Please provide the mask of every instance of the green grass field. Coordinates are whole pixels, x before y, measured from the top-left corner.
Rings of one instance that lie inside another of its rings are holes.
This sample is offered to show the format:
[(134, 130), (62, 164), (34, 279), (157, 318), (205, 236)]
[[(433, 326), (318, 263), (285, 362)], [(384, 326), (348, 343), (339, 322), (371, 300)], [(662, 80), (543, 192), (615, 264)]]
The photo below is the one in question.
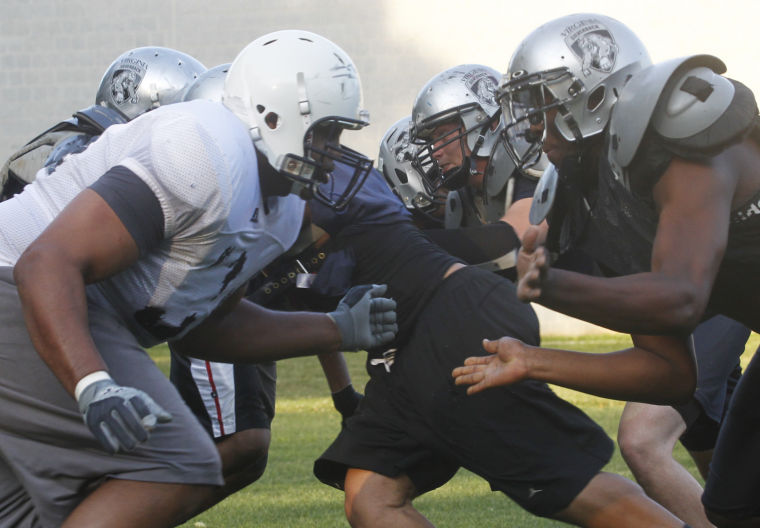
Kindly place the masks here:
[[(330, 443), (339, 430), (339, 416), (333, 409), (326, 384), (316, 358), (299, 358), (279, 362), (277, 412), (273, 425), (269, 462), (265, 475), (260, 480), (185, 524), (185, 528), (223, 528), (256, 526), (269, 528), (316, 527), (348, 527), (343, 512), (343, 496), (341, 492), (321, 484), (312, 474), (312, 463)], [(448, 484), (418, 499), (414, 505), (440, 528), (476, 526), (482, 528), (510, 526), (523, 528), (567, 526), (561, 523), (535, 517), (525, 512), (502, 494), (491, 492), (487, 484), (471, 473), (461, 470)], [(590, 396), (561, 388), (555, 388), (560, 395), (583, 409), (614, 438), (623, 404)], [(544, 346), (589, 351), (608, 351), (626, 347), (631, 342), (625, 335), (606, 335), (580, 338), (544, 338)], [(360, 389), (368, 379), (364, 370), (364, 354), (346, 355), (355, 386)], [(614, 457), (605, 469), (632, 478), (617, 450)], [(160, 367), (167, 373), (169, 364), (167, 348), (159, 347), (150, 351)], [(696, 467), (679, 444), (676, 449), (676, 457), (697, 476)], [(744, 356), (745, 363), (756, 348), (760, 339), (753, 333)]]

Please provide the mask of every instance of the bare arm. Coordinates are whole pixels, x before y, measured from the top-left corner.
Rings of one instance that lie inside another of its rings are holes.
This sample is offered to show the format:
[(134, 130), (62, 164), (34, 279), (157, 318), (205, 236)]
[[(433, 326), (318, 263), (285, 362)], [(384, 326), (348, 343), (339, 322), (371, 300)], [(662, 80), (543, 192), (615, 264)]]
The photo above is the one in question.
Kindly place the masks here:
[(268, 361), (337, 351), (341, 344), (341, 337), (335, 324), (325, 313), (303, 312), (284, 312), (267, 309), (245, 299), (238, 301), (231, 299), (229, 310), (222, 309), (192, 330), (181, 339), (173, 342), (173, 346), (176, 351), (185, 355), (214, 361), (246, 363)]
[(14, 277), (17, 283), (25, 319), (33, 344), (42, 358), (68, 391), (73, 395), (75, 385), (85, 374), (107, 369), (89, 334), (85, 285), (105, 278), (131, 265), (138, 258), (138, 248), (127, 230), (113, 211), (98, 194), (90, 190), (83, 190), (21, 255), (14, 269)]
[(523, 300), (535, 300), (550, 308), (606, 327), (625, 332), (657, 334), (674, 333), (687, 334), (697, 325), (704, 312), (726, 245), (731, 202), (736, 183), (735, 177), (710, 167), (675, 158), (654, 189), (654, 198), (660, 210), (659, 222), (653, 248), (651, 272), (609, 279), (590, 277), (549, 267), (544, 248), (526, 243), (521, 257), (519, 294)]
[(472, 394), (491, 387), (510, 384), (525, 379), (533, 379), (548, 382), (602, 397), (627, 401), (639, 401), (657, 404), (673, 404), (687, 402), (695, 390), (696, 367), (693, 357), (691, 339), (682, 339), (670, 337), (637, 335), (633, 337), (633, 347), (615, 352), (596, 354), (532, 347), (512, 338), (502, 338), (497, 341), (484, 341), (484, 349), (493, 355), (467, 358), (464, 366), (453, 370), (457, 385), (471, 385), (467, 392)]
[(331, 353), (325, 353), (318, 356), (319, 361), (327, 381), (330, 392), (334, 394), (349, 386), (352, 383), (345, 358), (342, 352), (333, 352)]

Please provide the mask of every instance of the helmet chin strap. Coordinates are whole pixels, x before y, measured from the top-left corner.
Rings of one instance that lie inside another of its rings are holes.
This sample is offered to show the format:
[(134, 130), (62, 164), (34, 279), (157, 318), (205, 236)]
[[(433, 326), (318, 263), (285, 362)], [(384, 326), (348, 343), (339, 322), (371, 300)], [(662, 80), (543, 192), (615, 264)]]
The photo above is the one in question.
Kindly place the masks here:
[(468, 182), (469, 177), (472, 171), (471, 168), (471, 161), (469, 156), (464, 156), (462, 165), (449, 170), (443, 174), (442, 182), (442, 186), (450, 190), (458, 189), (466, 185)]
[(452, 190), (460, 188), (467, 184), (471, 175), (483, 174), (483, 171), (478, 171), (473, 159), (477, 154), (484, 143), (486, 131), (490, 128), (491, 119), (481, 128), (477, 139), (469, 155), (465, 155), (464, 146), (467, 140), (467, 135), (461, 136), (460, 141), (463, 161), (462, 165), (451, 170), (443, 176), (444, 186)]

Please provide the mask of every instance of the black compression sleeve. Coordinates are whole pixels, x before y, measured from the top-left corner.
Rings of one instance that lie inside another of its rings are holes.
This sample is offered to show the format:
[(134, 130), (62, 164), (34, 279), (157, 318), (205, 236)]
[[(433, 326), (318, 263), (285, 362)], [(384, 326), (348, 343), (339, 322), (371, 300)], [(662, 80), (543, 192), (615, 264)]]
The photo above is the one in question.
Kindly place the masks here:
[(493, 261), (520, 247), (519, 239), (511, 226), (504, 222), (495, 222), (495, 223), (472, 227), (452, 229), (438, 229), (424, 230), (430, 239), (450, 254), (463, 260), (469, 264), (478, 264)]
[(157, 245), (164, 238), (164, 220), (163, 213), (158, 200), (153, 192), (145, 182), (124, 166), (117, 166), (110, 169), (89, 187), (100, 195), (104, 199), (117, 215), (136, 243), (141, 255)]

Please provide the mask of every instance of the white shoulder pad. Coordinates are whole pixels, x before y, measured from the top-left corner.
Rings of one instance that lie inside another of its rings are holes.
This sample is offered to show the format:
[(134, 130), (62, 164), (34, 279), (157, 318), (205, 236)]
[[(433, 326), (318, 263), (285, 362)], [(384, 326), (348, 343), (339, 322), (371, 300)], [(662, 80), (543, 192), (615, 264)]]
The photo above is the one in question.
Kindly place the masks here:
[(634, 157), (664, 90), (670, 94), (673, 91), (668, 84), (671, 79), (685, 79), (689, 76), (682, 75), (700, 67), (711, 70), (716, 73), (723, 73), (726, 69), (724, 63), (718, 58), (708, 55), (694, 55), (670, 60), (650, 66), (635, 74), (626, 84), (619, 95), (610, 117), (608, 158), (614, 173), (619, 177)]

